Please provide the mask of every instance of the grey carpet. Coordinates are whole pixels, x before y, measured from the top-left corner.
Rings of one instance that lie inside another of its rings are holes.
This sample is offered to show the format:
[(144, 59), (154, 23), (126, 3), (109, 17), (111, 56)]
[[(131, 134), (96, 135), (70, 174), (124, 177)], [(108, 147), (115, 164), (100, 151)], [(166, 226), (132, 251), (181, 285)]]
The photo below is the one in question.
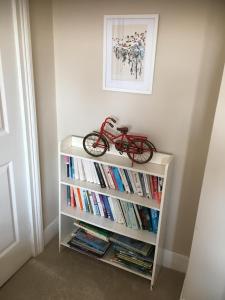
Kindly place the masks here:
[(163, 300), (174, 300), (179, 299), (183, 283), (184, 275), (169, 269), (163, 268), (158, 278), (155, 288), (151, 292), (149, 286), (149, 281), (129, 273), (80, 254), (68, 249), (64, 249), (59, 255), (58, 250), (58, 243), (55, 238), (46, 248), (44, 252), (39, 256), (28, 261), (0, 290), (0, 300), (65, 300), (69, 299), (82, 300), (134, 300), (138, 299)]

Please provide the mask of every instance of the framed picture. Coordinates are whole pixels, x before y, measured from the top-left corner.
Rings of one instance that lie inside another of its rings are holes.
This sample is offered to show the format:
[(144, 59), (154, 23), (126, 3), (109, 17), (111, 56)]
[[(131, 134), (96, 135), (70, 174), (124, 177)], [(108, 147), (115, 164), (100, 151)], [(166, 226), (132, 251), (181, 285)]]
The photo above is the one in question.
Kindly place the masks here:
[(156, 14), (152, 15), (122, 15), (104, 16), (104, 34), (103, 57), (103, 89), (106, 90), (136, 93), (151, 94), (152, 92), (153, 78), (156, 46), (158, 23), (159, 15)]

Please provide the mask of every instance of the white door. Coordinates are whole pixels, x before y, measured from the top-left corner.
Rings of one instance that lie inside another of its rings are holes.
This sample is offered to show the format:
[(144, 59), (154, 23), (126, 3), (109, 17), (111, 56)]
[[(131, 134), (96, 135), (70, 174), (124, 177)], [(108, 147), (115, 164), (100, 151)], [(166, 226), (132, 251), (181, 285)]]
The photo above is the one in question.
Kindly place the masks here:
[(0, 0), (0, 286), (22, 266), (32, 255), (31, 228), (29, 216), (27, 175), (26, 172), (25, 147), (22, 104), (20, 100), (19, 85), (18, 65), (16, 41), (17, 35), (15, 28), (15, 17), (13, 8), (14, 2), (10, 0)]

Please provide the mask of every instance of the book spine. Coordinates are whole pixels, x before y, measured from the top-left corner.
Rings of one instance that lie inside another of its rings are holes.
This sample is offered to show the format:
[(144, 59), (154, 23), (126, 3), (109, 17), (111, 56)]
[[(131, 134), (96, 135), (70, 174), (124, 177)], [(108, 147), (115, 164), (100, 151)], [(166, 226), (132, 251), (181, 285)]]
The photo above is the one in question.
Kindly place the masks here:
[(115, 187), (112, 177), (110, 173), (109, 167), (105, 165), (103, 165), (103, 167), (105, 174), (107, 178), (108, 184), (111, 189), (115, 189)]
[(138, 173), (139, 177), (139, 178), (141, 185), (142, 192), (144, 197), (147, 197), (146, 187), (145, 186), (144, 175), (142, 173)]
[(163, 187), (163, 180), (164, 182), (163, 178), (159, 177), (158, 178), (158, 201), (160, 205), (162, 193)]
[(77, 158), (74, 158), (74, 162), (75, 174), (75, 179), (78, 180), (80, 179), (80, 173), (79, 169), (78, 160)]
[(135, 194), (137, 194), (137, 190), (134, 182), (133, 176), (133, 172), (129, 170), (127, 170), (131, 183), (132, 188)]
[(150, 210), (151, 220), (152, 226), (152, 230), (155, 234), (156, 232), (157, 234), (158, 228), (159, 212), (157, 210), (151, 209)]
[(125, 169), (123, 170), (127, 181), (129, 187), (130, 193), (134, 193), (134, 192), (131, 182), (127, 169), (126, 171)]
[(70, 168), (69, 157), (68, 156), (64, 156), (64, 160), (66, 164), (66, 170), (67, 176), (69, 179), (70, 175)]
[(105, 173), (102, 165), (100, 164), (99, 163), (100, 170), (103, 177), (104, 182), (107, 188), (109, 188), (109, 183), (108, 185), (107, 176), (106, 178)]
[(114, 167), (112, 167), (112, 171), (114, 175), (115, 180), (116, 180), (119, 191), (124, 192), (124, 188), (121, 177), (120, 176), (118, 168)]
[(120, 176), (122, 180), (122, 182), (126, 192), (129, 193), (130, 193), (129, 185), (128, 185), (125, 174), (124, 173), (123, 169), (118, 168)]
[(123, 201), (120, 201), (120, 202), (122, 209), (124, 217), (126, 222), (126, 226), (130, 228), (132, 228), (131, 222), (129, 218), (127, 203)]
[(115, 209), (116, 207), (117, 222), (121, 224), (125, 224), (125, 221), (122, 209), (118, 199), (113, 198), (114, 204)]
[(103, 199), (107, 213), (108, 218), (112, 220), (113, 221), (114, 220), (112, 212), (109, 204), (108, 197), (103, 195)]
[(146, 174), (143, 174), (144, 180), (146, 191), (147, 197), (150, 198), (151, 196), (150, 187), (148, 177), (150, 176)]
[(112, 213), (113, 219), (116, 223), (117, 221), (117, 219), (116, 210), (114, 206), (114, 202), (112, 197), (108, 197), (108, 200), (110, 208)]
[(113, 172), (112, 167), (109, 166), (109, 171), (113, 181), (114, 187), (115, 185), (115, 189), (119, 190), (115, 177)]
[(127, 203), (129, 218), (131, 222), (131, 227), (134, 229), (139, 229), (138, 223), (136, 217), (133, 204), (129, 202), (127, 202)]
[(94, 214), (93, 208), (92, 205), (90, 198), (89, 191), (86, 190), (85, 192), (86, 192), (88, 204), (89, 212), (93, 214)]
[(100, 215), (104, 217), (105, 216), (102, 204), (100, 199), (100, 195), (98, 193), (94, 194), (96, 195), (96, 197), (99, 209), (100, 213)]
[(99, 196), (103, 210), (104, 216), (105, 218), (109, 218), (108, 217), (105, 205), (103, 198), (103, 195), (99, 194)]
[(70, 207), (71, 205), (71, 199), (70, 190), (70, 186), (66, 186), (67, 196), (67, 206)]
[(70, 186), (70, 193), (71, 203), (71, 207), (75, 207), (76, 205), (75, 204), (75, 200), (74, 191), (73, 187)]
[(94, 215), (97, 215), (97, 211), (96, 208), (92, 194), (92, 192), (88, 191), (87, 191), (91, 205), (92, 209)]
[(136, 216), (137, 222), (138, 220), (138, 225), (140, 229), (143, 229), (142, 223), (138, 209), (136, 204), (133, 204), (134, 210)]
[(91, 192), (93, 201), (95, 207), (96, 215), (101, 215), (100, 212), (99, 207), (97, 201), (96, 194), (93, 192)]
[(80, 209), (83, 210), (83, 204), (80, 190), (79, 188), (76, 189), (77, 193), (77, 196)]
[(103, 176), (102, 176), (100, 168), (98, 163), (94, 162), (94, 163), (96, 170), (100, 183), (101, 187), (104, 188), (106, 187)]
[(138, 173), (136, 172), (132, 172), (134, 182), (135, 188), (136, 186), (136, 191), (139, 196), (143, 196), (142, 187), (141, 189), (141, 184)]
[(89, 203), (88, 202), (87, 195), (85, 190), (82, 190), (82, 193), (85, 206), (85, 210), (86, 212), (90, 212)]

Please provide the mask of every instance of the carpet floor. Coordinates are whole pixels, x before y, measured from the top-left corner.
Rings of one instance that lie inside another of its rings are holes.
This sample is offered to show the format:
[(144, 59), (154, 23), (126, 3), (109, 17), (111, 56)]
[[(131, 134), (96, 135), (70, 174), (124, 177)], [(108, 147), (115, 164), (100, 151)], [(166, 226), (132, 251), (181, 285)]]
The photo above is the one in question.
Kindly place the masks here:
[(43, 253), (36, 258), (30, 259), (0, 290), (0, 300), (65, 300), (69, 299), (80, 300), (136, 300), (140, 299), (159, 300), (174, 300), (179, 299), (184, 278), (184, 274), (169, 269), (163, 268), (160, 273), (153, 291), (150, 291), (149, 281), (125, 271), (95, 260), (66, 248), (60, 254), (58, 251), (58, 242), (55, 238), (45, 249)]

